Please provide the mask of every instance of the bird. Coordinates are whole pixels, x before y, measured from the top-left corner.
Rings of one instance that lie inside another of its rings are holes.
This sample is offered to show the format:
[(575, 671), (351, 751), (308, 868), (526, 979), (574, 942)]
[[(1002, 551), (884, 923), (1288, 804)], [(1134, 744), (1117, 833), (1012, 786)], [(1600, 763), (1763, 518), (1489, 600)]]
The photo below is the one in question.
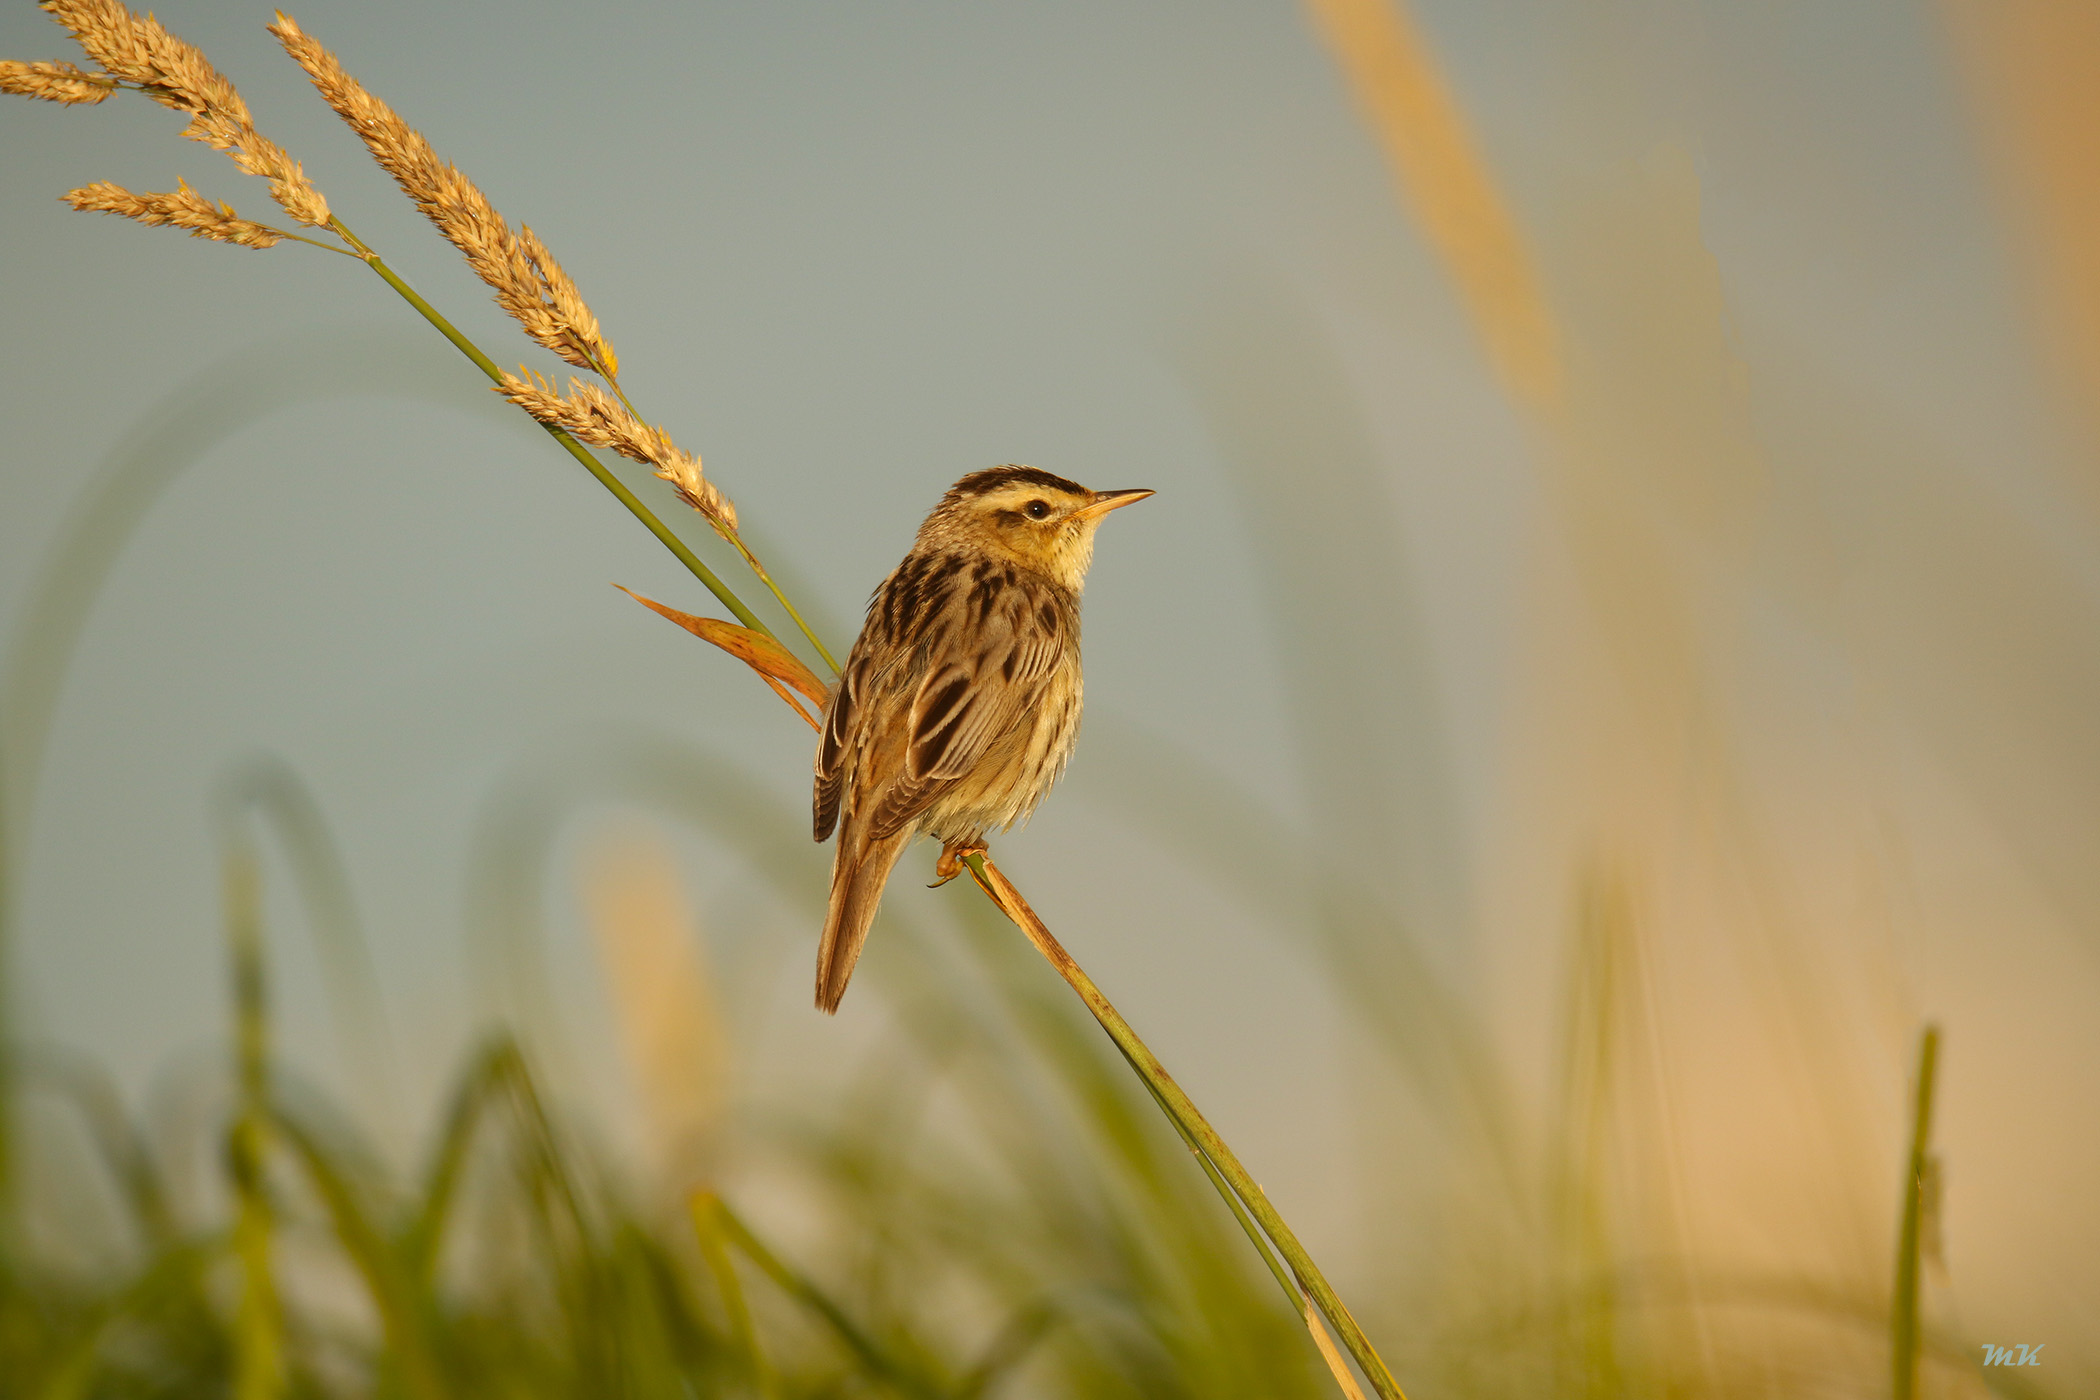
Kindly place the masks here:
[(1156, 494), (1148, 489), (1094, 491), (1037, 467), (1005, 465), (967, 474), (949, 489), (921, 524), (910, 552), (872, 594), (862, 629), (825, 704), (814, 765), (813, 830), (818, 843), (837, 833), (828, 906), (816, 966), (816, 1006), (835, 1014), (868, 934), (887, 880), (904, 849), (922, 832), (944, 842), (937, 875), (950, 878), (992, 829), (1004, 829), (1030, 814), (1061, 775), (1074, 749), (1081, 712), (1080, 597), (1098, 526), (1108, 513)]

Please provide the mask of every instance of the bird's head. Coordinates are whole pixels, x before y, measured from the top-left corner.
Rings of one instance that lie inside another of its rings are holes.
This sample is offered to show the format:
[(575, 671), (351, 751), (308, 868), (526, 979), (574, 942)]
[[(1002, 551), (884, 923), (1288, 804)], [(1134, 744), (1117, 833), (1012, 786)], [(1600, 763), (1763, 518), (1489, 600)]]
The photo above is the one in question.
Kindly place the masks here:
[(1094, 534), (1101, 520), (1111, 511), (1155, 494), (1147, 489), (1093, 491), (1051, 473), (1027, 466), (1007, 465), (973, 473), (951, 487), (920, 530), (920, 544), (988, 554), (1020, 565), (1078, 591), (1092, 558)]

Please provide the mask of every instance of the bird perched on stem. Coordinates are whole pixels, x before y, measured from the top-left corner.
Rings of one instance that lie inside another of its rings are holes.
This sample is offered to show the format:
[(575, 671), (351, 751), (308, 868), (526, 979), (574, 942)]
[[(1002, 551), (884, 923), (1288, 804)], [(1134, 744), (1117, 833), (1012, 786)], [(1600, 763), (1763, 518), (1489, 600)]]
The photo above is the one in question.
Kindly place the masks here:
[(1144, 489), (1095, 492), (1045, 471), (1011, 464), (971, 474), (956, 482), (922, 524), (910, 553), (873, 593), (864, 625), (826, 707), (815, 764), (813, 823), (818, 842), (838, 831), (829, 904), (816, 969), (816, 1005), (828, 1013), (837, 1010), (890, 874), (903, 849), (922, 831), (940, 837), (945, 847), (936, 873), (950, 878), (991, 828), (1004, 828), (1031, 812), (1059, 777), (1074, 748), (1081, 710), (1080, 595), (1099, 523), (1110, 511), (1153, 495)]

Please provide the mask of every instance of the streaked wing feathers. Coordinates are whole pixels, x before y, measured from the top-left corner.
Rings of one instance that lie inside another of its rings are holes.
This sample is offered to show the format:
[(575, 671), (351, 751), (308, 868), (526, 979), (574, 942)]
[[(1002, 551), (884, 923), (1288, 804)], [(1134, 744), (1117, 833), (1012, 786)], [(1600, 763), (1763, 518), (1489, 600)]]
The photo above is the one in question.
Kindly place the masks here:
[(863, 668), (860, 658), (849, 658), (849, 665), (837, 684), (827, 709), (816, 761), (813, 801), (813, 825), (816, 842), (826, 841), (835, 827), (841, 810), (846, 770), (844, 759), (858, 708), (859, 674)]
[[(813, 826), (821, 841), (842, 821), (865, 821), (869, 839), (886, 840), (919, 818), (950, 785), (969, 774), (1001, 738), (1027, 721), (1064, 654), (1067, 607), (1006, 572), (988, 577), (907, 560), (871, 603), (869, 624), (828, 707), (816, 763)], [(872, 674), (873, 650), (862, 650), (879, 629), (892, 644), (883, 674)], [(880, 749), (894, 755), (884, 763), (886, 782), (860, 771)]]
[(996, 741), (1022, 721), (1054, 669), (1059, 655), (1054, 636), (1045, 636), (1025, 594), (999, 610), (971, 638), (952, 628), (942, 640), (947, 644), (922, 681), (910, 709), (906, 775), (912, 778), (957, 778), (968, 774)]

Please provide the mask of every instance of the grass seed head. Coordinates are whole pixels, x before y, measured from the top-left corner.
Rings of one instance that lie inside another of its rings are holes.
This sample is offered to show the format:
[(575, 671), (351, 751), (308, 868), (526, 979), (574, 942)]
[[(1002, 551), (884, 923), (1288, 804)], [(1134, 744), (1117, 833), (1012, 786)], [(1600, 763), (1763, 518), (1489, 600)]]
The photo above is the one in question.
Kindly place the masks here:
[(91, 73), (67, 63), (29, 62), (0, 59), (0, 91), (47, 101), (70, 104), (94, 104), (104, 101), (119, 85), (111, 75)]
[(280, 12), (269, 30), (307, 73), (322, 97), (364, 142), (375, 159), (494, 292), (497, 304), (523, 327), (528, 335), (575, 367), (616, 374), (617, 359), (571, 279), (529, 229), (514, 231), (482, 192), (464, 174), (438, 156), (428, 140), (348, 74), (332, 53), (306, 34), (291, 17)]
[(152, 226), (170, 226), (187, 230), (192, 236), (255, 249), (274, 247), (285, 235), (276, 229), (239, 218), (229, 204), (215, 203), (178, 179), (178, 191), (135, 193), (109, 182), (99, 182), (69, 192), (62, 198), (76, 210), (111, 213)]
[(571, 377), (567, 395), (562, 394), (548, 381), (521, 366), (518, 375), (506, 373), (494, 390), (544, 424), (567, 431), (580, 442), (607, 448), (650, 467), (674, 487), (681, 498), (724, 534), (737, 528), (734, 504), (703, 476), (699, 459), (679, 448), (662, 428), (643, 423), (627, 406), (595, 385)]
[(200, 50), (168, 32), (152, 15), (140, 16), (116, 0), (42, 0), (41, 7), (67, 28), (110, 79), (135, 84), (155, 102), (190, 115), (191, 120), (183, 135), (227, 153), (240, 169), (266, 178), (273, 198), (299, 223), (325, 227), (329, 217), (327, 202), (287, 152), (258, 134), (244, 102), (233, 85), (208, 62)]

